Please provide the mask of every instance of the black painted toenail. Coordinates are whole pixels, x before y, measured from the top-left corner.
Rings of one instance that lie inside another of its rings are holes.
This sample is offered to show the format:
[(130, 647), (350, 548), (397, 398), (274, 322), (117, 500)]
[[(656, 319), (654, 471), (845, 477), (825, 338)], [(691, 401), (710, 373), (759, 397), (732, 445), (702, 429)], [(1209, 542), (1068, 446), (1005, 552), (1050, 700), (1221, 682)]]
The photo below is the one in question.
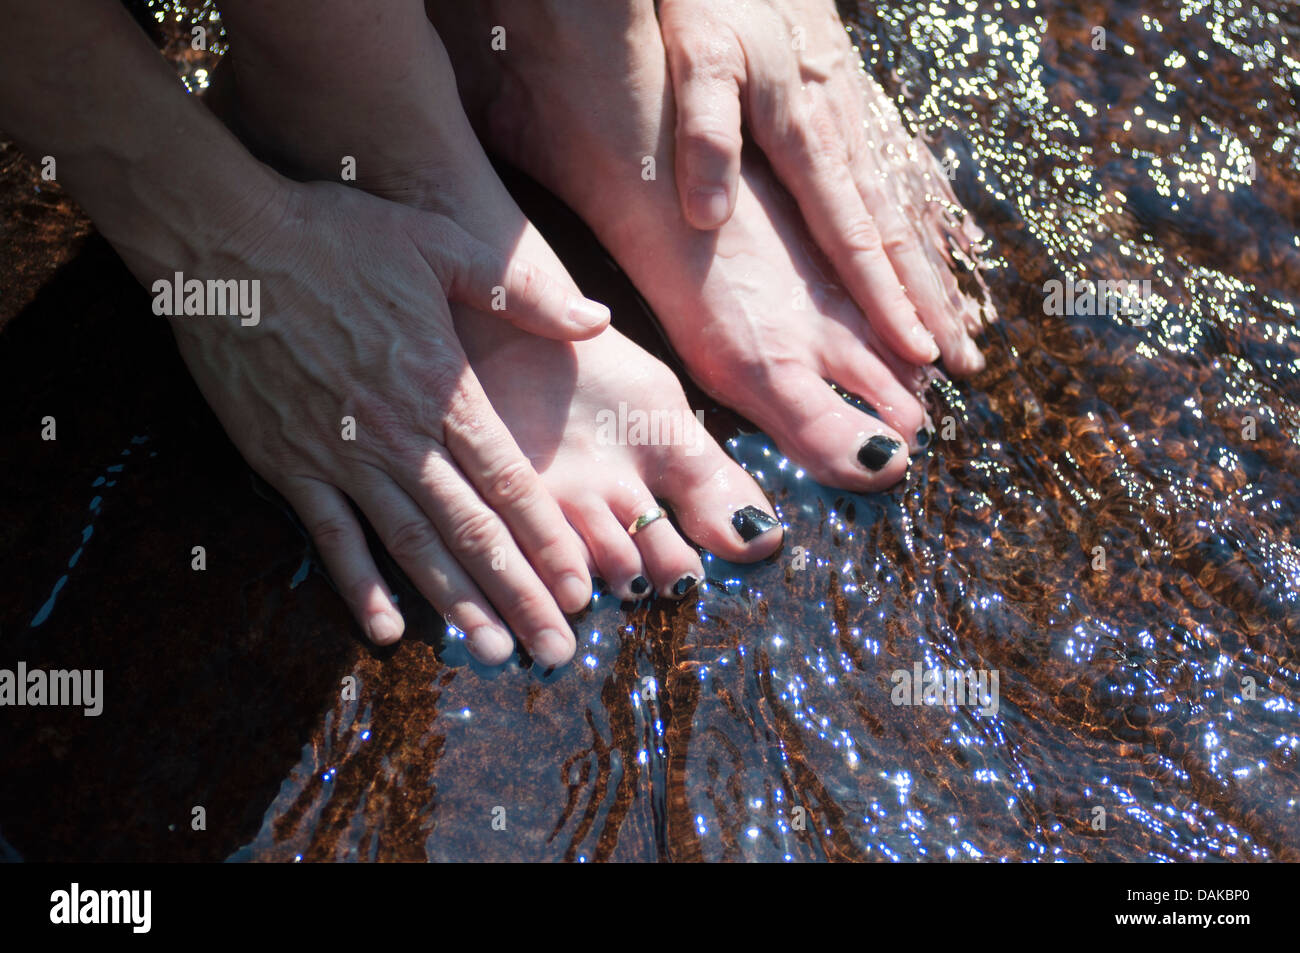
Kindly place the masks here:
[(674, 585), (672, 590), (673, 594), (676, 598), (682, 598), (698, 583), (698, 579), (692, 575), (688, 574), (677, 581)]
[(933, 436), (933, 432), (925, 427), (917, 431), (915, 439), (916, 446), (920, 449), (924, 449), (929, 446)]
[(888, 437), (881, 435), (876, 435), (869, 439), (860, 449), (857, 455), (859, 462), (865, 467), (873, 471), (879, 471), (889, 462), (899, 447), (898, 442)]
[(649, 588), (649, 581), (643, 576), (637, 576), (630, 584), (630, 590), (636, 595), (643, 595)]
[(732, 524), (744, 542), (748, 542), (761, 535), (777, 527), (779, 523), (776, 519), (763, 511), (753, 506), (746, 506), (734, 513), (731, 520)]

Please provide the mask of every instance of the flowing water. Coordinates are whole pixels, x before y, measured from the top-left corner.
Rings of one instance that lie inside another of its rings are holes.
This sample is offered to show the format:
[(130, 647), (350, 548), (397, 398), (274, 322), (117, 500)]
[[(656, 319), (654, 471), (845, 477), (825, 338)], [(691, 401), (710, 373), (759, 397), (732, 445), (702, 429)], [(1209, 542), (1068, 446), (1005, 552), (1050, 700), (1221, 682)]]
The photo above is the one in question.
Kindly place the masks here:
[[(706, 559), (710, 577), (694, 600), (625, 605), (605, 595), (577, 621), (576, 663), (555, 673), (476, 666), (408, 588), (408, 639), (384, 653), (364, 648), (300, 533), (253, 480), (203, 406), (143, 294), (76, 213), (9, 149), (1, 154), (6, 260), (0, 383), (9, 451), (0, 479), (0, 664), (106, 669), (106, 711), (99, 719), (15, 709), (0, 743), (0, 854), (50, 858), (674, 860), (1300, 860), (1300, 619), (1297, 535), (1300, 416), (1300, 229), (1300, 13), (1293, 3), (947, 2), (868, 4), (847, 13), (868, 67), (955, 172), (954, 189), (990, 238), (984, 275), (1002, 319), (982, 340), (990, 365), (975, 381), (936, 384), (931, 410), (941, 433), (895, 489), (866, 497), (819, 488), (726, 411), (710, 410), (707, 421), (770, 494), (788, 528), (784, 550), (763, 565), (740, 567)], [(562, 212), (535, 195), (526, 205), (590, 293), (635, 319), (636, 298)], [(1141, 314), (1047, 313), (1047, 282), (1145, 281)], [(895, 675), (935, 669), (996, 674), (982, 705), (914, 705)], [(180, 69), (200, 88), (213, 57), (183, 54)], [(56, 443), (38, 439), (45, 414), (60, 422)], [(207, 547), (207, 571), (191, 570), (191, 546)], [(193, 831), (194, 807), (204, 807), (207, 831)]]

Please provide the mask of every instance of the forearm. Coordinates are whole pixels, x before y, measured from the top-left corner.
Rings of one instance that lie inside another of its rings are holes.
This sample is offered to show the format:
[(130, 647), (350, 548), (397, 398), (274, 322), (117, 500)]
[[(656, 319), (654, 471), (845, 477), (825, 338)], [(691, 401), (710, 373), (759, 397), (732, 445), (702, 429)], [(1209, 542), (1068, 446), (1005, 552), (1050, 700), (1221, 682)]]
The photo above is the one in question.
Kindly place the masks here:
[(419, 0), (223, 0), (223, 19), (231, 36), (234, 77), (243, 104), (277, 120), (276, 139), (293, 144), (294, 159), (313, 175), (337, 177), (344, 156), (352, 156), (360, 167), (358, 175), (364, 180), (376, 168), (406, 168), (431, 157), (402, 154), (414, 143), (443, 139), (461, 116), (440, 114), (428, 107), (442, 93), (455, 88), (455, 75)]
[(32, 158), (53, 157), (58, 181), (78, 201), (142, 282), (199, 259), (206, 249), (220, 244), (265, 211), (277, 191), (277, 177), (253, 158), (202, 105), (188, 95), (173, 72), (121, 7), (112, 0), (0, 0), (0, 127)]

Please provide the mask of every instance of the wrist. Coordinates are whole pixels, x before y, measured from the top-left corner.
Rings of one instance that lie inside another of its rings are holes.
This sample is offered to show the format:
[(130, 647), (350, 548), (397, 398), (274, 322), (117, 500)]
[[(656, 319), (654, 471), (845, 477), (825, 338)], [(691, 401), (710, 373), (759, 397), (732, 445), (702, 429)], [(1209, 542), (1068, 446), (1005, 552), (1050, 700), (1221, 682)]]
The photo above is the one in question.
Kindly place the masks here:
[[(129, 164), (105, 178), (114, 196), (90, 211), (98, 227), (139, 280), (146, 285), (162, 274), (204, 267), (206, 263), (238, 256), (243, 248), (276, 222), (288, 199), (291, 183), (254, 159), (232, 139), (218, 148), (197, 150), (190, 157), (177, 157), (167, 170), (157, 169), (152, 162)], [(198, 160), (202, 152), (202, 160), (186, 165), (186, 158)]]

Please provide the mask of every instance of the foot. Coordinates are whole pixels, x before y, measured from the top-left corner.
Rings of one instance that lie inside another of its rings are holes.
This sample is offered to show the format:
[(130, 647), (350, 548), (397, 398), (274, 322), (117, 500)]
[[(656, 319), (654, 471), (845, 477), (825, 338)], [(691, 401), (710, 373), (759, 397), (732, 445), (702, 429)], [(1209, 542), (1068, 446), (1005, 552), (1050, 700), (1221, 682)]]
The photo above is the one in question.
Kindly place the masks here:
[[(781, 528), (759, 487), (698, 424), (672, 371), (611, 328), (579, 344), (543, 340), (470, 308), (453, 307), (457, 335), (487, 396), (583, 543), (590, 569), (605, 579), (621, 598), (645, 599), (652, 591), (682, 599), (704, 575), (699, 553), (681, 535), (730, 561), (749, 562), (768, 556), (781, 544)], [(318, 125), (300, 121), (290, 126), (280, 106), (301, 116), (301, 105), (269, 91), (284, 91), (287, 79), (265, 71), (237, 71), (223, 90), (244, 134), (263, 153), (307, 175), (335, 175), (341, 151), (357, 156), (357, 185), (375, 194), (447, 216), (486, 244), (526, 257), (549, 275), (567, 275), (549, 247), (519, 210), (491, 168), (458, 104), (449, 70), (444, 73), (446, 102), (428, 91), (417, 102), (399, 103), (401, 90), (392, 90), (385, 110), (410, 117), (403, 130), (372, 128), (377, 112), (363, 108)], [(497, 641), (470, 642), (471, 653), (488, 664), (502, 662), (512, 648)], [(658, 517), (632, 534), (627, 527), (656, 508), (658, 499), (667, 503), (677, 521)], [(652, 433), (619, 427), (620, 406), (624, 420), (652, 419), (673, 429)], [(501, 498), (510, 499), (511, 483), (499, 486)], [(445, 66), (438, 46), (432, 69)]]
[[(741, 412), (774, 438), (784, 453), (822, 483), (857, 490), (880, 489), (899, 480), (907, 467), (908, 451), (924, 445), (933, 429), (918, 396), (927, 378), (919, 367), (901, 362), (878, 341), (804, 231), (796, 210), (755, 158), (746, 157), (731, 218), (716, 232), (698, 232), (682, 217), (673, 175), (673, 110), (663, 49), (651, 3), (563, 2), (475, 4), (472, 14), (450, 4), (426, 4), (458, 68), (463, 98), (487, 143), (565, 200), (587, 222), (646, 297), (692, 377), (714, 398)], [(878, 419), (846, 402), (836, 389), (858, 396), (875, 410)], [(506, 50), (491, 49), (492, 26), (505, 27)]]

